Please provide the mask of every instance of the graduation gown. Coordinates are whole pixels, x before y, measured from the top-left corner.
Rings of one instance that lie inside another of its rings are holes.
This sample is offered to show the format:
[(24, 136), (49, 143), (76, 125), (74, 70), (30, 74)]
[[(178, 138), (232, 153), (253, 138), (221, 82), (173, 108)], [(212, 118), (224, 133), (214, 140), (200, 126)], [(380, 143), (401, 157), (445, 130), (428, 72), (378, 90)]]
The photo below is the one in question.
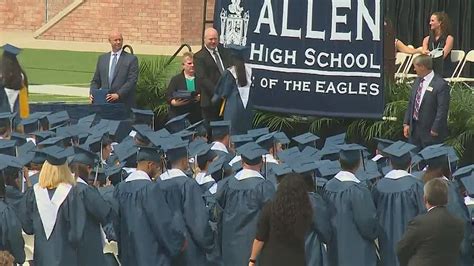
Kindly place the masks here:
[(86, 266), (91, 265), (91, 266), (95, 265), (99, 266), (106, 265), (105, 257), (103, 251), (103, 243), (101, 225), (107, 223), (112, 212), (110, 205), (102, 198), (96, 188), (89, 186), (86, 182), (79, 178), (77, 179), (77, 187), (79, 198), (83, 201), (86, 211), (86, 215), (84, 231), (78, 250), (78, 264)]
[(154, 189), (153, 183), (145, 172), (137, 170), (131, 174), (125, 181), (118, 184), (114, 193), (114, 197), (118, 201), (119, 209), (117, 224), (115, 224), (115, 231), (118, 235), (119, 251), (119, 257), (122, 265), (126, 266), (171, 265), (172, 258), (176, 256), (180, 253), (184, 243), (184, 225), (177, 215), (174, 215), (166, 202), (163, 194), (160, 190)]
[(184, 219), (185, 227), (185, 233), (188, 246), (179, 259), (174, 262), (173, 265), (207, 265), (207, 261), (206, 254), (212, 250), (214, 241), (212, 231), (209, 222), (209, 212), (205, 204), (202, 190), (195, 180), (186, 176), (184, 172), (178, 169), (169, 169), (160, 176), (156, 185), (163, 193), (167, 202), (172, 210), (177, 210)]
[(21, 200), (23, 196), (23, 193), (16, 188), (12, 186), (7, 185), (5, 188), (5, 200), (7, 203), (9, 205), (14, 209), (17, 214), (21, 204)]
[(276, 190), (278, 185), (278, 181), (275, 173), (273, 169), (274, 166), (278, 165), (278, 161), (270, 154), (266, 154), (264, 160), (265, 164), (262, 170), (262, 175), (274, 185)]
[[(248, 83), (246, 87), (239, 88), (236, 79), (235, 69), (232, 67), (227, 70), (223, 73), (216, 86), (213, 102), (218, 102), (219, 99), (225, 99), (224, 105), (223, 118), (225, 120), (231, 121), (231, 135), (246, 134), (248, 130), (252, 128), (252, 124), (255, 113), (250, 95), (251, 77), (251, 69), (246, 63), (247, 77)], [(246, 106), (242, 98), (248, 99)]]
[(42, 266), (78, 265), (77, 249), (82, 237), (85, 221), (85, 209), (81, 201), (78, 197), (76, 189), (69, 184), (61, 183), (54, 191), (51, 199), (49, 193), (52, 192), (40, 187), (38, 183), (27, 191), (21, 203), (20, 218), (25, 233), (30, 235), (34, 233), (34, 257), (35, 265)]
[(327, 266), (328, 264), (327, 252), (326, 247), (323, 246), (323, 243), (327, 244), (331, 240), (332, 230), (330, 222), (330, 213), (327, 204), (324, 200), (319, 194), (312, 192), (308, 193), (308, 194), (313, 210), (313, 217), (312, 222), (309, 233), (307, 235), (305, 241), (306, 265), (311, 266)]
[(15, 263), (20, 264), (24, 263), (25, 259), (24, 245), (24, 241), (22, 235), (22, 230), (21, 223), (16, 214), (16, 211), (11, 207), (2, 199), (0, 197), (0, 251), (7, 251), (15, 257)]
[(448, 184), (448, 205), (446, 206), (448, 210), (451, 214), (464, 221), (464, 236), (461, 245), (459, 265), (464, 266), (470, 266), (474, 265), (472, 257), (472, 230), (471, 217), (468, 209), (460, 192), (460, 187), (458, 181), (454, 180), (447, 180)]
[(403, 170), (391, 170), (384, 178), (380, 179), (373, 188), (372, 193), (377, 211), (377, 216), (382, 230), (379, 236), (379, 241), (382, 263), (384, 266), (395, 266), (399, 264), (396, 252), (396, 245), (401, 239), (406, 229), (409, 222), (415, 217), (425, 212), (425, 208), (423, 200), (423, 183), (409, 174), (409, 173)]
[(203, 196), (216, 182), (210, 175), (206, 175), (206, 173), (200, 173), (196, 175), (195, 179), (202, 191)]
[(247, 265), (251, 250), (253, 241), (256, 235), (257, 225), (259, 214), (261, 209), (267, 201), (271, 200), (275, 191), (273, 184), (263, 178), (261, 174), (255, 171), (247, 169), (244, 169), (233, 176), (226, 178), (224, 182), (218, 182), (216, 197), (217, 202), (223, 211), (221, 215), (219, 228), (220, 228), (221, 245), (223, 265)]
[(361, 183), (355, 176), (348, 172), (340, 171), (335, 177), (328, 181), (324, 188), (324, 197), (332, 213), (331, 224), (333, 231), (333, 236), (328, 246), (328, 255), (330, 265), (349, 266), (373, 266), (377, 265), (377, 261), (376, 250), (374, 241), (377, 237), (378, 233), (378, 223), (376, 217), (376, 211), (371, 194), (365, 184)]

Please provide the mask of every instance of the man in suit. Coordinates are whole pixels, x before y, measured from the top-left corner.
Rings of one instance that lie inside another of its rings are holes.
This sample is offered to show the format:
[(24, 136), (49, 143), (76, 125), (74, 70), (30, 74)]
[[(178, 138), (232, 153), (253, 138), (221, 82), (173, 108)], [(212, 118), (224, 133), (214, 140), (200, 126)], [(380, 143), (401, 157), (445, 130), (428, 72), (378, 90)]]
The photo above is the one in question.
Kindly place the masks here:
[[(112, 32), (109, 37), (109, 41), (113, 50), (100, 56), (97, 63), (96, 70), (90, 85), (91, 90), (100, 88), (109, 90), (105, 100), (110, 103), (122, 103), (129, 109), (135, 106), (135, 92), (138, 75), (138, 61), (137, 57), (122, 50), (123, 42), (123, 38), (121, 33), (117, 32)], [(93, 102), (92, 92), (91, 95), (91, 101)]]
[(428, 211), (427, 213), (416, 217), (409, 223), (406, 231), (397, 246), (397, 253), (401, 266), (435, 266), (458, 265), (460, 251), (460, 247), (464, 232), (464, 225), (463, 221), (451, 215), (446, 208), (448, 201), (448, 186), (445, 180), (439, 178), (435, 178), (426, 183), (424, 187), (424, 197), (425, 205)]
[(418, 76), (413, 85), (412, 91), (407, 110), (405, 114), (403, 132), (405, 137), (409, 138), (409, 142), (422, 148), (433, 144), (442, 143), (448, 134), (447, 120), (450, 98), (450, 88), (446, 81), (440, 76), (434, 73), (432, 69), (432, 58), (426, 55), (420, 55), (414, 59), (414, 69)]
[(218, 33), (214, 28), (209, 28), (205, 30), (204, 37), (204, 47), (194, 55), (194, 60), (196, 72), (196, 77), (200, 79), (203, 86), (201, 92), (201, 103), (202, 115), (209, 130), (209, 122), (218, 119), (220, 104), (213, 106), (211, 100), (214, 94), (214, 91), (218, 81), (225, 69), (229, 67), (231, 62), (230, 53), (224, 48), (218, 46), (219, 42)]

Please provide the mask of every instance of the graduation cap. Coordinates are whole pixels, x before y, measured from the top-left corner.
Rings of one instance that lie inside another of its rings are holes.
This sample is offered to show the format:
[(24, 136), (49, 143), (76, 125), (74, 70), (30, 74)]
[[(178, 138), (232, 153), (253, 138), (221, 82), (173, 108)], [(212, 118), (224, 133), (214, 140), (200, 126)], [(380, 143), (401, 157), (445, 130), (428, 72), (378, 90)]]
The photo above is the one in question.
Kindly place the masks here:
[(276, 177), (280, 177), (293, 172), (293, 170), (288, 164), (284, 163), (279, 163), (281, 164), (277, 164), (272, 167), (272, 171), (275, 173)]
[(341, 167), (339, 162), (337, 161), (332, 161), (326, 160), (325, 163), (319, 165), (317, 171), (317, 176), (324, 178), (328, 180), (334, 177), (337, 173), (341, 171)]
[(383, 175), (379, 172), (377, 163), (371, 160), (366, 160), (365, 163), (365, 169), (363, 168), (359, 168), (355, 175), (361, 181), (367, 181), (374, 180), (374, 179), (382, 177)]
[(223, 137), (229, 134), (231, 125), (230, 121), (224, 121), (226, 120), (222, 121), (212, 121), (211, 120), (210, 125), (212, 132), (212, 137), (218, 139)]
[(242, 134), (240, 135), (235, 135), (231, 136), (231, 142), (234, 143), (234, 147), (237, 148), (249, 142), (253, 141), (253, 138), (247, 134)]
[(258, 138), (257, 137), (256, 143), (268, 151), (277, 143), (277, 139), (274, 136), (276, 132), (272, 132), (261, 136)]
[(64, 147), (70, 145), (65, 145), (67, 140), (70, 140), (70, 137), (60, 136), (54, 136), (56, 137), (51, 137), (44, 140), (38, 143), (37, 144), (37, 145), (41, 145), (46, 147), (56, 145)]
[(34, 118), (29, 117), (20, 121), (19, 126), (20, 124), (23, 128), (23, 132), (26, 134), (29, 134), (34, 132), (38, 130), (39, 128), (39, 120), (40, 119), (32, 117)]
[(85, 127), (90, 128), (95, 120), (96, 116), (96, 114), (92, 114), (78, 119), (77, 124), (78, 125)]
[(74, 148), (74, 152), (75, 154), (71, 162), (72, 163), (79, 163), (87, 165), (91, 167), (95, 165), (99, 158), (97, 154), (89, 150), (85, 147), (75, 146)]
[(300, 154), (298, 147), (294, 147), (280, 151), (277, 155), (279, 159), (287, 163), (289, 163), (294, 160), (299, 158)]
[(35, 136), (35, 139), (36, 143), (39, 143), (47, 139), (47, 138), (54, 137), (55, 135), (55, 133), (51, 131), (35, 131), (37, 132), (33, 132), (31, 135)]
[(161, 134), (155, 134), (159, 132), (155, 132), (148, 135), (148, 137), (153, 145), (157, 147), (163, 147), (169, 144), (170, 143), (174, 143), (182, 141), (181, 137), (175, 135), (161, 136), (159, 135)]
[(71, 147), (67, 148), (56, 146), (49, 146), (51, 147), (46, 147), (40, 150), (46, 155), (46, 161), (53, 165), (61, 165), (65, 163), (68, 157), (74, 155), (74, 149)]
[(7, 155), (1, 154), (0, 155), (0, 172), (1, 170), (5, 176), (5, 171), (8, 171), (10, 174), (9, 170), (13, 170), (17, 172), (22, 169), (24, 165), (20, 159), (19, 161), (19, 158)]
[(214, 179), (214, 180), (218, 181), (222, 179), (223, 179), (226, 168), (227, 167), (231, 168), (230, 167), (228, 164), (228, 161), (226, 157), (219, 157), (219, 158), (214, 161), (213, 161), (210, 163), (206, 173), (207, 175), (211, 175)]
[(383, 152), (389, 155), (390, 157), (391, 162), (398, 165), (401, 164), (408, 164), (411, 160), (411, 151), (417, 148), (416, 147), (416, 146), (412, 144), (401, 141), (396, 141), (398, 142), (393, 143), (383, 150)]
[(10, 129), (12, 129), (13, 123), (13, 119), (15, 118), (16, 114), (16, 112), (12, 113), (8, 112), (3, 112), (5, 113), (0, 113), (0, 127), (10, 127)]
[(383, 153), (383, 150), (394, 143), (394, 141), (386, 139), (380, 138), (374, 138), (374, 139), (377, 143), (377, 150), (381, 153)]
[(190, 142), (189, 142), (188, 146), (189, 156), (192, 157), (196, 156), (201, 153), (203, 152), (203, 150), (207, 149), (208, 144), (209, 145), (205, 140), (201, 139), (197, 139)]
[(152, 147), (138, 147), (137, 160), (137, 162), (144, 161), (150, 161), (154, 162), (159, 163), (161, 162), (162, 154), (158, 148), (156, 147), (150, 146)]
[(421, 157), (425, 160), (429, 167), (441, 167), (448, 163), (448, 149), (439, 144), (435, 144), (437, 145), (433, 145), (426, 147), (422, 150), (420, 152)]
[(243, 145), (237, 149), (237, 150), (241, 156), (243, 162), (250, 165), (256, 165), (262, 162), (262, 156), (266, 154), (268, 152), (262, 148), (257, 144), (254, 142), (250, 142)]
[(195, 131), (197, 136), (207, 136), (207, 130), (204, 124), (204, 119), (193, 124), (186, 128), (188, 130)]
[(175, 135), (185, 140), (192, 141), (193, 137), (196, 132), (194, 131), (192, 131), (185, 129), (181, 131), (174, 134)]
[(13, 45), (6, 43), (8, 44), (3, 45), (2, 47), (4, 54), (7, 53), (14, 56), (18, 55), (21, 51), (21, 49)]
[(10, 139), (16, 141), (17, 146), (20, 146), (26, 143), (27, 143), (28, 136), (17, 132), (13, 132), (11, 135)]
[(175, 133), (180, 131), (188, 127), (190, 124), (189, 119), (188, 121), (187, 117), (189, 114), (190, 113), (186, 113), (182, 115), (180, 115), (170, 119), (165, 125), (165, 128), (171, 133)]
[(469, 165), (458, 169), (453, 173), (453, 176), (457, 178), (461, 178), (465, 176), (470, 175), (474, 170), (474, 163), (473, 165)]
[(306, 146), (301, 152), (301, 156), (315, 161), (319, 159), (320, 158), (318, 154), (319, 150), (311, 146)]
[(13, 140), (0, 139), (0, 154), (3, 154), (12, 156), (16, 156), (16, 142), (17, 141)]
[(183, 158), (187, 158), (188, 157), (188, 153), (187, 149), (188, 145), (188, 141), (178, 139), (174, 138), (170, 138), (170, 141), (166, 143), (163, 147), (166, 153), (166, 157), (168, 161), (173, 162)]
[(105, 183), (106, 181), (105, 167), (95, 167), (97, 168), (93, 168), (92, 173), (89, 180), (94, 181), (94, 182), (98, 181), (101, 183)]
[(154, 130), (154, 114), (152, 110), (144, 109), (139, 109), (131, 108), (131, 110), (134, 116), (134, 124), (145, 124), (150, 125), (153, 130)]
[(352, 163), (354, 163), (360, 160), (362, 160), (362, 156), (361, 155), (362, 151), (366, 149), (366, 148), (358, 144), (342, 144), (344, 145), (339, 145), (340, 150), (339, 155), (339, 159), (345, 162)]
[(61, 112), (54, 113), (46, 116), (47, 122), (48, 120), (49, 129), (52, 129), (60, 127), (66, 125), (69, 121), (70, 118), (68, 112), (66, 111), (59, 111)]
[(148, 125), (144, 124), (136, 124), (132, 126), (132, 128), (136, 133), (134, 137), (140, 144), (140, 145), (145, 146), (149, 145), (150, 141), (149, 137), (147, 136), (151, 133), (154, 132)]
[(334, 161), (339, 159), (339, 154), (341, 150), (342, 149), (338, 146), (334, 145), (325, 145), (317, 154), (321, 160), (329, 160)]
[(303, 174), (312, 172), (318, 168), (318, 166), (316, 162), (311, 160), (299, 160), (297, 161), (293, 161), (290, 165), (294, 172), (296, 173)]
[(125, 165), (125, 163), (119, 163), (121, 164), (110, 165), (106, 165), (105, 170), (105, 174), (114, 186), (126, 178), (127, 175), (123, 168)]
[(286, 145), (290, 143), (290, 140), (284, 132), (280, 131), (278, 132), (276, 132), (274, 136), (278, 141), (280, 143), (283, 145)]
[(319, 137), (310, 132), (307, 132), (305, 133), (292, 138), (295, 142), (297, 142), (300, 149), (301, 150), (302, 150), (307, 146), (316, 147), (316, 142), (319, 138)]
[[(106, 120), (105, 119), (105, 123), (107, 123), (108, 134), (111, 139), (117, 142), (120, 142), (128, 135), (131, 130), (130, 125), (125, 122), (126, 121), (112, 120)], [(100, 121), (104, 121), (104, 120), (102, 120)]]
[(472, 171), (468, 174), (460, 178), (461, 183), (463, 184), (470, 197), (473, 197), (474, 195), (474, 172)]
[(35, 150), (34, 153), (34, 155), (30, 162), (39, 165), (43, 165), (46, 160), (46, 154), (40, 150)]
[(261, 136), (269, 133), (269, 128), (266, 127), (262, 128), (252, 129), (247, 131), (247, 135), (251, 136), (254, 140), (255, 140)]
[(134, 145), (133, 139), (127, 139), (129, 140), (125, 140), (118, 144), (114, 146), (114, 152), (117, 156), (120, 162), (125, 162), (127, 167), (128, 166), (136, 166), (136, 157), (138, 149), (139, 148)]
[(342, 133), (340, 134), (339, 134), (332, 136), (326, 138), (324, 146), (333, 145), (341, 145), (345, 143), (346, 133)]
[(18, 147), (17, 150), (18, 157), (22, 162), (25, 165), (31, 162), (33, 159), (35, 155), (35, 152), (34, 152), (36, 145), (32, 142), (28, 142)]

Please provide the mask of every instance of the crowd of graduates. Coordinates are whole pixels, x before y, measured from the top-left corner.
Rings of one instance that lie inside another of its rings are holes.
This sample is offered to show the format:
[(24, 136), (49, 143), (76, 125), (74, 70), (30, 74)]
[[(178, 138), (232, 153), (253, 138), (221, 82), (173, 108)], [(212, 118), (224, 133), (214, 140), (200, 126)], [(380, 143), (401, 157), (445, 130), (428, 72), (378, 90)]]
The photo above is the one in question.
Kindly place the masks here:
[[(153, 111), (133, 109), (133, 119), (120, 121), (100, 119), (93, 114), (73, 122), (66, 111), (54, 113), (37, 112), (18, 122), (12, 113), (0, 113), (0, 249), (2, 254), (11, 253), (16, 263), (32, 262), (36, 265), (116, 265), (118, 260), (123, 265), (249, 265), (259, 258), (251, 258), (252, 244), (256, 236), (258, 219), (263, 206), (273, 198), (282, 180), (302, 177), (311, 184), (307, 192), (313, 211), (313, 221), (305, 239), (305, 265), (405, 265), (397, 256), (397, 245), (411, 219), (427, 211), (423, 203), (423, 183), (435, 178), (445, 178), (449, 185), (449, 201), (447, 207), (452, 214), (465, 221), (464, 239), (459, 250), (460, 265), (472, 265), (471, 217), (465, 202), (474, 191), (474, 165), (457, 169), (457, 157), (452, 147), (441, 144), (427, 147), (420, 151), (409, 143), (379, 139), (376, 151), (372, 153), (359, 144), (346, 143), (345, 133), (329, 137), (323, 142), (310, 132), (290, 138), (283, 132), (272, 132), (267, 128), (257, 128), (240, 135), (230, 135), (232, 125), (227, 121), (214, 121), (210, 123), (212, 138), (201, 121), (191, 125), (184, 114), (168, 121), (162, 128), (155, 125)], [(34, 235), (33, 258), (25, 258), (24, 235)], [(104, 244), (117, 243), (119, 249), (112, 253), (104, 254)]]

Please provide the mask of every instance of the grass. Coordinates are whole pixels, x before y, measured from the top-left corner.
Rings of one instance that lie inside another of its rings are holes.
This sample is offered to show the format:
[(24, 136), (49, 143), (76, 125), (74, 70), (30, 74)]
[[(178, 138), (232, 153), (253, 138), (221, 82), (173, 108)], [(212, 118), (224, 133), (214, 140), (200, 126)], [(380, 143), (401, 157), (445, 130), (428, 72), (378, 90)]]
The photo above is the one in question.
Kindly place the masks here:
[[(35, 49), (23, 49), (18, 58), (28, 77), (30, 84), (50, 84), (67, 85), (84, 87), (88, 87), (92, 78), (96, 67), (98, 56), (103, 53), (93, 52), (82, 52), (57, 50)], [(153, 55), (137, 55), (138, 59), (158, 57)]]
[(48, 94), (30, 93), (29, 96), (29, 102), (32, 103), (36, 103), (57, 102), (78, 103), (88, 103), (89, 99), (86, 97), (74, 96), (54, 95)]

